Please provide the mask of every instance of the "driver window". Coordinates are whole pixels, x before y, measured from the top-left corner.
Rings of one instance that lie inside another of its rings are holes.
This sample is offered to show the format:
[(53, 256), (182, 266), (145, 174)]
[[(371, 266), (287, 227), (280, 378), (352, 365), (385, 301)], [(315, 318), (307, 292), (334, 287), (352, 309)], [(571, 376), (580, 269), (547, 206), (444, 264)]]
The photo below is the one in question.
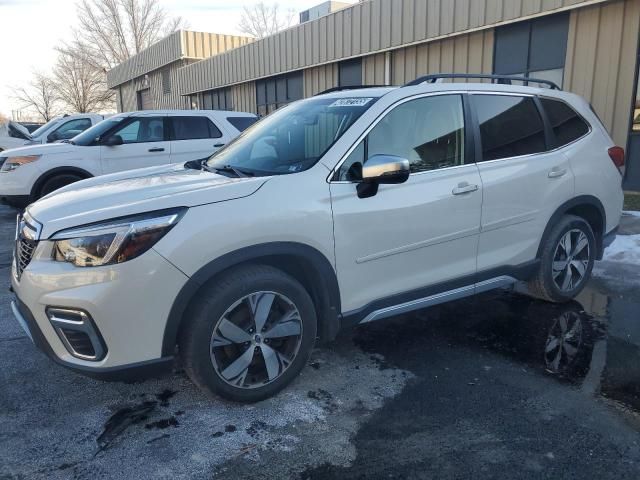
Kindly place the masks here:
[(461, 95), (443, 95), (416, 99), (404, 103), (395, 108), (380, 121), (344, 162), (337, 173), (337, 181), (357, 181), (361, 179), (362, 164), (369, 158), (377, 154), (395, 155), (409, 160), (412, 173), (441, 169), (464, 164), (464, 115)]
[(58, 128), (54, 131), (56, 139), (68, 139), (72, 138), (90, 127), (91, 127), (91, 120), (87, 118), (82, 119), (76, 119), (65, 123)]

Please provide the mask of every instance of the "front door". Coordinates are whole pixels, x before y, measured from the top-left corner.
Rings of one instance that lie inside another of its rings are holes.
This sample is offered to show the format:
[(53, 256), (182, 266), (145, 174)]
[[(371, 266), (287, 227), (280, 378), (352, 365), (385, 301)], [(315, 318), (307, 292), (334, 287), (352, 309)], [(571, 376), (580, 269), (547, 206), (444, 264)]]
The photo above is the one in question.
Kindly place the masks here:
[[(343, 312), (353, 312), (364, 307), (364, 311), (373, 309), (372, 302), (376, 301), (375, 308), (402, 303), (465, 285), (473, 285), (481, 211), (482, 187), (477, 167), (466, 148), (463, 100), (460, 94), (415, 97), (400, 104), (383, 117), (349, 155), (338, 170), (330, 186), (334, 221), (336, 264), (341, 292)], [(363, 162), (377, 154), (396, 155), (410, 160), (411, 174), (407, 183), (396, 185), (381, 185), (377, 194), (370, 198), (358, 198), (355, 187)]]
[(112, 173), (127, 170), (161, 165), (170, 163), (171, 144), (166, 133), (165, 122), (166, 116), (156, 115), (152, 116), (135, 116), (128, 119), (116, 130), (112, 132), (109, 136), (121, 136), (123, 144), (114, 146), (101, 145), (101, 161), (103, 174)]

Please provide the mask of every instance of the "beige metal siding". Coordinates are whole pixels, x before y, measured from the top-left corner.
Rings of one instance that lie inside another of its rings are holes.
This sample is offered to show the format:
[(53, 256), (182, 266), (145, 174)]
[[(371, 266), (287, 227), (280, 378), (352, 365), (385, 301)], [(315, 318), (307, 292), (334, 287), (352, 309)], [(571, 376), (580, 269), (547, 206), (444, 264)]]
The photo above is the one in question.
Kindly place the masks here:
[(618, 145), (625, 146), (628, 134), (631, 104), (633, 96), (635, 65), (640, 27), (640, 0), (614, 0), (605, 4), (590, 6), (571, 13), (565, 72), (564, 88), (582, 96), (592, 103), (594, 108)]
[[(608, 0), (371, 0), (357, 4), (324, 17), (295, 27), (275, 35), (207, 59), (181, 71), (181, 94), (187, 94), (279, 74), (291, 70), (316, 66), (322, 63), (388, 50), (403, 45), (434, 40), (447, 36), (464, 33), (474, 29), (486, 28), (532, 16)], [(255, 63), (239, 61), (243, 58), (253, 58)]]
[(177, 31), (154, 44), (107, 72), (107, 85), (111, 88), (184, 58), (192, 58), (201, 59), (250, 43), (254, 39), (247, 37), (242, 37), (203, 32), (183, 31)]
[(371, 55), (363, 58), (363, 83), (366, 85), (385, 85), (385, 53), (378, 53), (380, 54)]
[(304, 96), (309, 97), (323, 91), (338, 86), (338, 65), (334, 63), (308, 69), (304, 70)]
[[(493, 58), (493, 30), (486, 30), (400, 49), (392, 51), (391, 72), (392, 85), (401, 85), (413, 80), (419, 76), (431, 73), (447, 72), (458, 73), (491, 73)], [(374, 81), (366, 83), (376, 84), (384, 79), (384, 56), (376, 55), (374, 70), (378, 71)], [(370, 69), (367, 61), (365, 63), (365, 79), (370, 78), (366, 71)], [(382, 64), (382, 75), (379, 71)]]
[(238, 111), (257, 113), (256, 92), (255, 82), (247, 82), (232, 87), (233, 110)]

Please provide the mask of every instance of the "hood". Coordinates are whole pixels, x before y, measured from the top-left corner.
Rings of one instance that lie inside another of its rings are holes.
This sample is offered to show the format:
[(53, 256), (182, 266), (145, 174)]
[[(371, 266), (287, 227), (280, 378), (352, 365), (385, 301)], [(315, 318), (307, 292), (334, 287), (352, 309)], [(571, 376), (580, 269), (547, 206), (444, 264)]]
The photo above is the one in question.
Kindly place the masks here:
[(133, 170), (84, 180), (65, 187), (31, 204), (27, 209), (30, 215), (43, 225), (41, 238), (47, 238), (56, 232), (64, 229), (123, 216), (176, 207), (188, 207), (231, 200), (252, 195), (267, 181), (268, 177), (246, 178), (232, 178), (199, 170), (185, 169), (183, 164)]
[(82, 148), (84, 147), (79, 147), (66, 143), (51, 143), (47, 144), (39, 144), (31, 145), (15, 148), (2, 152), (3, 157), (8, 155), (10, 156), (25, 155), (63, 154), (61, 153), (67, 153), (77, 148)]

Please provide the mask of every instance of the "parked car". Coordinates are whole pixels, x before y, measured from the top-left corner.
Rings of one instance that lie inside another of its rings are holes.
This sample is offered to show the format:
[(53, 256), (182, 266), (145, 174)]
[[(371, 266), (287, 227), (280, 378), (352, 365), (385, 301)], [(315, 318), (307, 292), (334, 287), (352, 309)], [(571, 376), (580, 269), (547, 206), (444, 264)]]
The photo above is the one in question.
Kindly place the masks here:
[(21, 207), (59, 188), (82, 179), (131, 169), (182, 162), (207, 157), (237, 136), (244, 127), (258, 119), (255, 115), (248, 113), (204, 110), (200, 111), (147, 111), (115, 115), (97, 124), (65, 143), (57, 143), (17, 148), (0, 154), (0, 200), (10, 205)]
[(86, 113), (84, 114), (78, 114), (57, 116), (36, 130), (31, 135), (32, 139), (24, 144), (31, 145), (58, 142), (58, 141), (69, 140), (110, 116), (101, 114)]
[(31, 136), (26, 128), (17, 122), (11, 121), (4, 122), (0, 121), (0, 152), (10, 149), (22, 146), (27, 142), (31, 140)]
[(30, 134), (32, 133), (44, 125), (43, 123), (29, 122), (18, 122), (27, 129)]
[(584, 288), (595, 261), (615, 236), (623, 204), (620, 168), (625, 160), (584, 98), (555, 89), (483, 83), (429, 84), (435, 77), (424, 77), (402, 88), (376, 88), (335, 91), (291, 104), (264, 118), (207, 161), (150, 168), (85, 180), (64, 188), (30, 205), (19, 221), (12, 285), (17, 298), (12, 306), (14, 314), (37, 345), (58, 363), (90, 375), (115, 377), (160, 370), (171, 365), (177, 352), (188, 375), (204, 390), (236, 401), (256, 401), (273, 395), (294, 379), (306, 364), (316, 340), (332, 340), (341, 328), (369, 322), (524, 281), (535, 295), (554, 302), (568, 302)]

